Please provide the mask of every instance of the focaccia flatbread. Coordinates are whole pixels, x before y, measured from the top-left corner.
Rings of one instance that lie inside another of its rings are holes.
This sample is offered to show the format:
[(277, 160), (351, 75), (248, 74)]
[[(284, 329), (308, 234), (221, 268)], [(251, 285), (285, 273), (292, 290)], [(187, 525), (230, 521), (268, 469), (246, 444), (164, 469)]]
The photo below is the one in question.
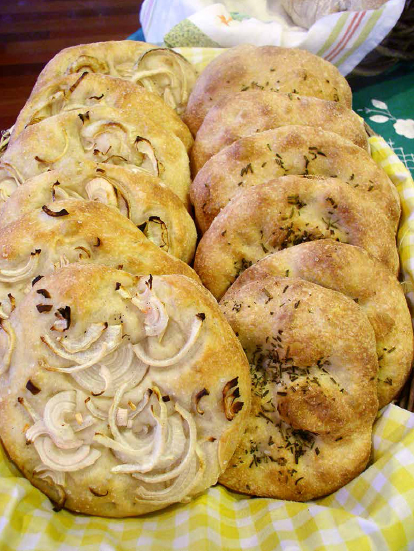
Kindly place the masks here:
[(189, 130), (173, 109), (166, 104), (159, 96), (131, 82), (105, 75), (84, 72), (71, 74), (64, 77), (40, 88), (38, 92), (32, 94), (21, 111), (13, 128), (9, 143), (12, 143), (25, 128), (46, 118), (72, 109), (87, 108), (96, 105), (104, 105), (127, 112), (129, 116), (149, 120), (176, 135), (183, 143), (188, 151), (194, 142)]
[(395, 398), (403, 386), (410, 372), (413, 359), (413, 332), (411, 318), (402, 287), (398, 281), (383, 265), (361, 248), (332, 241), (328, 239), (305, 243), (268, 255), (243, 272), (233, 285), (234, 290), (251, 281), (268, 276), (291, 277), (304, 279), (330, 289), (338, 291), (351, 298), (364, 310), (375, 332), (379, 367), (378, 378), (378, 389), (379, 409)]
[(348, 83), (335, 66), (323, 59), (307, 51), (293, 48), (284, 48), (270, 45), (258, 47), (248, 44), (242, 44), (226, 51), (211, 62), (201, 74), (196, 83), (190, 97), (184, 116), (184, 120), (195, 136), (208, 111), (223, 97), (227, 95), (233, 95), (241, 91), (260, 89), (272, 92), (295, 93), (305, 96), (310, 96), (342, 103), (348, 107), (352, 107), (352, 94)]
[(187, 501), (213, 484), (226, 467), (243, 432), (250, 403), (250, 384), (249, 367), (240, 345), (212, 297), (198, 284), (183, 276), (154, 276), (135, 277), (125, 272), (95, 265), (73, 265), (39, 281), (0, 329), (0, 436), (10, 457), (30, 481), (60, 505), (77, 512), (114, 517), (134, 516), (157, 510), (180, 501)]
[(368, 153), (339, 135), (315, 127), (293, 125), (282, 127), (241, 138), (211, 158), (197, 175), (191, 186), (191, 199), (195, 207), (196, 219), (202, 231), (206, 230), (223, 207), (239, 192), (277, 177), (292, 174), (306, 175), (306, 174), (340, 178), (361, 192), (361, 196), (368, 194), (372, 202), (376, 202), (387, 216), (394, 230), (396, 231), (400, 215), (400, 201), (397, 189), (384, 171), (375, 162)]
[(71, 170), (82, 170), (82, 162), (86, 160), (121, 165), (133, 171), (136, 167), (145, 169), (162, 180), (187, 205), (190, 180), (189, 159), (183, 143), (172, 133), (156, 125), (149, 120), (142, 121), (132, 113), (97, 105), (92, 107), (63, 112), (26, 128), (6, 151), (0, 160), (0, 192), (6, 197), (27, 179), (51, 169), (65, 169), (68, 165)]
[(193, 259), (197, 236), (194, 222), (183, 204), (173, 192), (162, 184), (161, 180), (144, 170), (131, 171), (119, 166), (108, 164), (99, 164), (85, 161), (78, 170), (72, 170), (69, 164), (62, 170), (45, 172), (27, 181), (16, 189), (11, 196), (0, 208), (0, 230), (24, 214), (56, 200), (71, 198), (99, 201), (117, 209), (143, 231), (146, 236), (164, 251), (188, 263)]
[(50, 60), (40, 74), (33, 90), (33, 94), (37, 93), (41, 87), (68, 74), (88, 72), (105, 74), (131, 81), (161, 96), (167, 105), (177, 110), (179, 114), (183, 112), (196, 79), (196, 72), (193, 66), (181, 55), (167, 48), (162, 48), (143, 42), (127, 40), (123, 41), (110, 41), (79, 45), (63, 49)]
[(372, 428), (378, 409), (376, 376), (378, 367), (374, 332), (364, 312), (353, 300), (339, 293), (297, 278), (262, 277), (226, 293), (220, 304), (223, 312), (241, 342), (250, 363), (252, 379), (252, 408), (246, 431), (226, 471), (220, 478), (220, 482), (231, 489), (252, 495), (299, 501), (305, 501), (329, 494), (345, 485), (362, 472), (370, 457)]
[(286, 125), (299, 125), (319, 127), (327, 131), (334, 132), (347, 139), (363, 149), (368, 150), (368, 141), (363, 122), (352, 110), (339, 103), (311, 97), (299, 96), (295, 94), (275, 94), (268, 91), (252, 90), (226, 96), (216, 103), (208, 112), (197, 134), (191, 154), (193, 177), (211, 157), (241, 137)]
[(338, 178), (323, 179), (319, 177), (285, 176), (261, 185), (253, 187), (238, 195), (221, 211), (201, 240), (197, 249), (194, 266), (204, 285), (219, 299), (242, 271), (267, 254), (305, 242), (328, 238), (362, 247), (383, 263), (392, 274), (398, 275), (399, 260), (394, 233), (382, 212), (371, 202)]
[(99, 202), (69, 199), (46, 204), (39, 208), (27, 213), (0, 231), (0, 318), (7, 318), (34, 282), (58, 268), (74, 262), (97, 263), (123, 269), (135, 275), (146, 274), (165, 274), (174, 273), (183, 274), (198, 281), (197, 275), (187, 264), (164, 252), (147, 238), (132, 222), (115, 210)]

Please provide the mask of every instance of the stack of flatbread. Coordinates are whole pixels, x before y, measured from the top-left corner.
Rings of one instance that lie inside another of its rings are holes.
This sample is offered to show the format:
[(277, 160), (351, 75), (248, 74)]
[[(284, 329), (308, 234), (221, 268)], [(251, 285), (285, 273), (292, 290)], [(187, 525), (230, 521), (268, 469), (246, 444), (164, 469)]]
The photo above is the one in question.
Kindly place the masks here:
[(215, 59), (199, 77), (189, 100), (184, 117), (196, 140), (190, 154), (193, 177), (190, 194), (202, 238), (198, 246), (194, 266), (204, 285), (213, 293), (241, 343), (250, 363), (252, 386), (252, 407), (247, 429), (221, 482), (230, 488), (247, 494), (303, 501), (328, 494), (349, 482), (365, 468), (370, 456), (372, 426), (378, 410), (397, 396), (410, 372), (413, 356), (413, 335), (410, 316), (398, 279), (399, 261), (395, 238), (400, 216), (400, 203), (396, 187), (371, 158), (363, 123), (351, 109), (352, 97), (348, 84), (333, 65), (305, 51), (268, 46), (243, 45), (230, 49)]
[(241, 346), (214, 299), (201, 285), (198, 276), (190, 266), (195, 252), (197, 232), (189, 211), (190, 166), (188, 154), (194, 139), (181, 117), (197, 75), (191, 64), (175, 52), (146, 44), (127, 41), (84, 45), (62, 51), (44, 68), (28, 101), (18, 117), (0, 167), (0, 436), (10, 457), (28, 479), (59, 505), (83, 513), (120, 517), (144, 514), (191, 498), (215, 483), (227, 466), (246, 426), (251, 397), (249, 367)]
[[(303, 50), (241, 45), (219, 56), (198, 78), (191, 64), (171, 50), (134, 42), (107, 42), (64, 49), (43, 70), (12, 131), (7, 149), (0, 161), (0, 435), (7, 452), (26, 477), (59, 505), (83, 513), (120, 517), (139, 515), (191, 499), (218, 481), (241, 493), (301, 501), (323, 496), (345, 485), (365, 468), (370, 457), (372, 425), (379, 409), (395, 398), (407, 378), (413, 358), (413, 331), (405, 298), (398, 281), (399, 262), (395, 239), (400, 215), (399, 193), (371, 157), (363, 124), (351, 109), (352, 93), (346, 81), (331, 64)], [(196, 251), (197, 227), (202, 235)]]

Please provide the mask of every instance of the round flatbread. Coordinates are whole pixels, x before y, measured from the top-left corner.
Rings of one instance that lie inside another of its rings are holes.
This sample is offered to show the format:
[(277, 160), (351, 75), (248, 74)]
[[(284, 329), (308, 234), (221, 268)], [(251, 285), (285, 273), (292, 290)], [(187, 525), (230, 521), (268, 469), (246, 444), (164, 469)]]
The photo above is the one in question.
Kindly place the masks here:
[(156, 177), (143, 170), (132, 171), (116, 165), (84, 162), (81, 170), (72, 170), (69, 164), (65, 166), (65, 170), (45, 172), (26, 181), (24, 185), (18, 187), (8, 200), (0, 208), (0, 228), (3, 228), (24, 214), (56, 200), (71, 198), (98, 201), (117, 209), (143, 231), (146, 236), (164, 251), (188, 263), (193, 259), (197, 236), (194, 222), (180, 199)]
[(315, 175), (340, 178), (364, 194), (369, 193), (370, 198), (381, 207), (388, 217), (393, 228), (397, 230), (400, 213), (400, 201), (397, 189), (385, 173), (366, 152), (339, 135), (318, 128), (305, 126), (286, 126), (239, 139), (231, 145), (222, 150), (207, 162), (197, 175), (191, 186), (191, 199), (195, 207), (196, 219), (202, 231), (206, 231), (214, 218), (220, 211), (238, 192), (277, 177), (290, 174)]
[(31, 288), (34, 282), (58, 268), (74, 262), (97, 263), (123, 269), (135, 275), (146, 274), (165, 274), (174, 273), (183, 274), (198, 281), (196, 273), (186, 264), (166, 253), (148, 239), (144, 235), (132, 222), (115, 210), (99, 202), (69, 199), (49, 203), (24, 215), (0, 231), (0, 318), (7, 318), (22, 298)]
[(374, 332), (364, 312), (354, 301), (339, 293), (297, 278), (260, 277), (237, 289), (230, 289), (220, 303), (221, 308), (244, 348), (251, 367), (252, 383), (252, 408), (247, 428), (226, 472), (220, 478), (221, 483), (234, 490), (253, 495), (300, 501), (305, 501), (326, 495), (342, 487), (362, 472), (370, 457), (372, 428), (377, 412), (377, 358)]
[(190, 181), (189, 159), (183, 143), (172, 133), (156, 125), (149, 120), (144, 121), (131, 114), (104, 106), (97, 105), (89, 108), (77, 109), (50, 117), (25, 129), (14, 143), (10, 145), (0, 160), (0, 191), (4, 197), (11, 194), (17, 186), (33, 176), (52, 169), (81, 170), (81, 163), (87, 160), (96, 162), (116, 164), (133, 170), (137, 167), (145, 169), (162, 180), (184, 203), (188, 205), (188, 193)]
[(124, 41), (110, 41), (79, 45), (63, 49), (49, 61), (40, 74), (33, 90), (33, 94), (37, 93), (40, 88), (66, 75), (87, 72), (105, 74), (131, 81), (161, 96), (167, 105), (176, 110), (179, 114), (183, 112), (197, 76), (195, 69), (183, 56), (167, 48), (162, 48), (143, 42), (126, 40)]
[(413, 359), (413, 333), (411, 317), (403, 291), (399, 282), (383, 265), (361, 248), (329, 240), (321, 240), (302, 244), (268, 255), (243, 272), (233, 285), (234, 290), (253, 280), (271, 276), (300, 278), (339, 292), (353, 299), (365, 312), (375, 332), (379, 368), (378, 377), (378, 390), (379, 408), (385, 406), (395, 398), (403, 386), (410, 372)]
[(20, 113), (13, 128), (9, 143), (13, 142), (26, 127), (63, 111), (68, 111), (72, 109), (86, 108), (96, 105), (103, 105), (126, 112), (129, 117), (134, 116), (138, 119), (147, 119), (176, 135), (183, 143), (188, 151), (194, 143), (189, 129), (181, 120), (174, 110), (170, 107), (157, 95), (131, 82), (105, 75), (84, 72), (71, 74), (64, 77), (40, 88), (37, 93), (32, 94)]
[(196, 139), (191, 152), (192, 171), (194, 176), (212, 156), (242, 137), (287, 125), (299, 125), (319, 127), (325, 130), (338, 134), (364, 149), (368, 151), (368, 142), (363, 122), (357, 114), (342, 104), (327, 100), (290, 94), (275, 93), (259, 90), (250, 90), (225, 96), (210, 109), (197, 133)]
[(267, 254), (305, 242), (328, 238), (362, 247), (385, 265), (394, 275), (398, 274), (399, 261), (394, 234), (383, 213), (374, 204), (348, 185), (337, 178), (325, 179), (316, 177), (286, 176), (249, 189), (235, 197), (219, 214), (201, 240), (196, 252), (194, 267), (205, 285), (219, 299), (242, 271)]
[(201, 74), (196, 83), (190, 97), (184, 116), (184, 120), (195, 136), (207, 113), (222, 97), (240, 92), (258, 89), (272, 92), (295, 93), (305, 96), (310, 96), (342, 103), (348, 107), (352, 107), (352, 94), (348, 83), (335, 66), (323, 59), (307, 51), (293, 48), (285, 48), (274, 46), (266, 46), (258, 47), (248, 44), (244, 44), (229, 49), (212, 61)]
[[(227, 465), (243, 432), (250, 404), (250, 384), (249, 367), (240, 345), (212, 297), (199, 285), (184, 276), (154, 276), (135, 277), (125, 272), (101, 266), (73, 266), (63, 269), (37, 283), (0, 330), (0, 356), (2, 363), (0, 399), (0, 435), (10, 457), (29, 480), (60, 505), (77, 512), (113, 517), (134, 516), (157, 510), (180, 501), (186, 501), (214, 484)], [(47, 302), (49, 311), (39, 311), (38, 305)]]

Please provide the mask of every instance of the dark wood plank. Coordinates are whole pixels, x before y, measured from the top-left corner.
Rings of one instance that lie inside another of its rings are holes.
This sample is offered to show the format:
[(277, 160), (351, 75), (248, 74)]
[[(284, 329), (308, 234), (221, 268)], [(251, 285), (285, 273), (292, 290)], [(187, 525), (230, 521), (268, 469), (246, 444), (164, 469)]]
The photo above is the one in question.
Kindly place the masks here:
[(139, 11), (143, 0), (0, 0), (0, 129), (5, 129), (12, 125), (29, 95), (39, 73), (47, 62), (63, 48), (82, 43), (125, 39), (139, 28)]

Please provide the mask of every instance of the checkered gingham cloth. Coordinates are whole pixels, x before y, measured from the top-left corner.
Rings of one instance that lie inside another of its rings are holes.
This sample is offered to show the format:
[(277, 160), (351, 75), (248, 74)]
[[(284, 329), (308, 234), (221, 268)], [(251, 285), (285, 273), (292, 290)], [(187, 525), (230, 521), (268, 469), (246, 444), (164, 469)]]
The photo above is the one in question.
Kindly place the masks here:
[[(50, 501), (21, 475), (1, 449), (0, 462), (0, 551), (125, 551), (129, 550), (160, 551), (175, 549), (182, 551), (260, 550), (307, 551), (325, 550), (376, 551), (414, 549), (414, 415), (394, 405), (390, 405), (382, 410), (374, 426), (373, 441), (373, 456), (369, 467), (361, 475), (341, 489), (328, 497), (307, 503), (296, 503), (264, 498), (250, 498), (235, 494), (218, 485), (210, 489), (191, 503), (175, 505), (163, 511), (136, 518), (122, 520), (83, 516), (64, 511), (54, 512)], [(403, 207), (402, 223), (399, 232), (399, 250), (407, 282), (411, 280), (414, 269), (414, 234), (412, 230), (414, 207), (414, 183), (408, 171), (382, 138), (374, 137), (370, 139), (372, 156), (390, 176), (399, 191)], [(201, 68), (216, 55), (217, 51), (195, 49), (185, 52), (181, 51)]]

